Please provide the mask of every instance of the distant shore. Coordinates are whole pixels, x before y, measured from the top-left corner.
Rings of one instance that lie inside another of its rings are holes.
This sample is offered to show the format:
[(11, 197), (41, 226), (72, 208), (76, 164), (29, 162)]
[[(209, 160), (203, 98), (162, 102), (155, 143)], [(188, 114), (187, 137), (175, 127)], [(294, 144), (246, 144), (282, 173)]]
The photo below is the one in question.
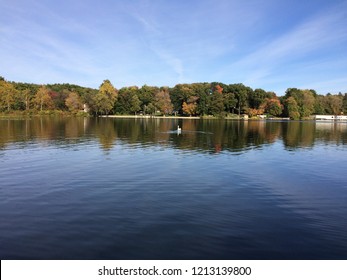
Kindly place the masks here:
[(212, 119), (219, 120), (217, 119), (236, 120), (289, 120), (289, 118), (245, 118), (242, 114), (241, 116), (237, 115), (223, 117), (209, 116), (161, 116), (141, 115), (102, 115), (98, 117), (107, 118), (130, 118), (134, 119), (138, 118), (149, 119), (203, 119), (201, 120), (208, 119)]
[[(330, 122), (347, 123), (347, 118), (345, 117), (331, 119), (322, 117), (331, 117), (331, 115), (324, 115), (312, 116), (299, 120), (292, 120), (287, 117), (249, 117), (246, 115), (240, 115), (216, 116), (209, 115), (203, 116), (178, 116), (147, 115), (143, 115), (140, 114), (136, 115), (101, 115), (97, 117), (102, 118), (108, 118), (131, 119), (176, 119), (209, 120), (224, 120), (247, 121), (305, 121), (326, 122)], [(34, 111), (14, 111), (6, 113), (0, 113), (0, 119), (24, 119), (34, 117), (94, 117), (83, 111), (74, 113), (64, 111), (54, 110), (47, 110), (42, 112)]]
[[(144, 118), (148, 119), (152, 118), (167, 119), (201, 119), (201, 117), (197, 116), (160, 116), (142, 115), (102, 115), (99, 117), (112, 118)], [(214, 116), (213, 118), (215, 118)]]

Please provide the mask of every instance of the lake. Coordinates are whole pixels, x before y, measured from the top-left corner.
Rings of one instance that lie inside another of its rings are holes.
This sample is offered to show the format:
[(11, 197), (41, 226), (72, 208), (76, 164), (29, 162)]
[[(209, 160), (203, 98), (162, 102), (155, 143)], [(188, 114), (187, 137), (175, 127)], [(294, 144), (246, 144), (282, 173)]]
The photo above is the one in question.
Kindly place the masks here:
[[(242, 121), (220, 120), (163, 119), (71, 118), (44, 117), (27, 119), (0, 119), (0, 259), (347, 259), (347, 123), (283, 121)], [(177, 134), (177, 124), (183, 129)]]

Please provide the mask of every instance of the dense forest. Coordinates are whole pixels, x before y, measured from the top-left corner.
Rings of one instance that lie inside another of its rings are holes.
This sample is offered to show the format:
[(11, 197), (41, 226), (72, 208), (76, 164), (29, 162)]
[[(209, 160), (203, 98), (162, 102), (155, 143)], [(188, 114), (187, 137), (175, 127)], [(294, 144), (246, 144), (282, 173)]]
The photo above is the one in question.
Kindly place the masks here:
[(68, 112), (74, 114), (85, 114), (84, 109), (91, 115), (108, 115), (112, 114), (123, 115), (135, 114), (152, 115), (210, 116), (223, 117), (236, 117), (246, 113), (249, 117), (255, 117), (259, 115), (266, 115), (270, 117), (288, 117), (292, 119), (304, 119), (314, 114), (329, 114), (334, 115), (347, 114), (347, 93), (321, 95), (310, 89), (288, 88), (284, 96), (278, 96), (273, 92), (269, 92), (262, 89), (253, 89), (242, 84), (204, 83), (178, 84), (173, 87), (160, 87), (144, 85), (140, 88), (136, 86), (126, 87), (116, 89), (109, 80), (105, 80), (98, 89), (88, 88), (70, 84), (55, 84), (41, 85), (7, 81), (0, 76), (0, 113), (47, 114), (54, 112)]

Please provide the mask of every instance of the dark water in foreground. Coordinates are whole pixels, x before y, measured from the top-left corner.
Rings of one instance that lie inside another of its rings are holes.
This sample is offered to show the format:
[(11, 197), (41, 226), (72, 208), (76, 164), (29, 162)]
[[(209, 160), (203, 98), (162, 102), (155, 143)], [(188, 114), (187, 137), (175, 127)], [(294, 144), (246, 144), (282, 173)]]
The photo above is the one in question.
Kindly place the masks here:
[[(80, 119), (75, 118), (59, 119), (44, 118), (28, 120), (0, 120), (0, 259), (347, 259), (347, 123), (282, 122), (174, 120)], [(174, 131), (178, 123), (183, 129), (181, 135)]]

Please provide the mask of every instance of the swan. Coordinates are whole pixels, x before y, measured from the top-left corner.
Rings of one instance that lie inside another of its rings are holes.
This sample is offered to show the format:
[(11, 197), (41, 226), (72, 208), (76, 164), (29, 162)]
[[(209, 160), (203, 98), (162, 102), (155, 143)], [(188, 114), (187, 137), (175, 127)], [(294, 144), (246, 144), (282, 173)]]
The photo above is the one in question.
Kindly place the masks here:
[(178, 124), (177, 131), (180, 132), (181, 132), (181, 129)]

